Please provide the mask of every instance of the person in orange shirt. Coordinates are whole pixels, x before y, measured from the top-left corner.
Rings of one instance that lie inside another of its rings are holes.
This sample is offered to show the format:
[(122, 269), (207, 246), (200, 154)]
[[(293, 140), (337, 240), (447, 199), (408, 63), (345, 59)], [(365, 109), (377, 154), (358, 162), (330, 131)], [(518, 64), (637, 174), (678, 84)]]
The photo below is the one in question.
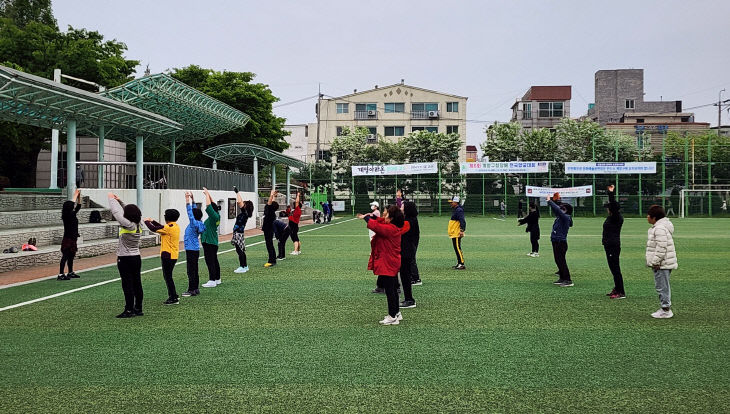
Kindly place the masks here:
[(167, 224), (163, 225), (149, 218), (144, 220), (146, 226), (152, 231), (161, 235), (161, 249), (160, 254), (161, 258), (163, 275), (168, 291), (168, 299), (163, 303), (166, 305), (179, 304), (179, 297), (177, 293), (173, 278), (173, 270), (179, 255), (180, 228), (176, 222), (179, 218), (180, 214), (178, 210), (174, 209), (168, 209), (165, 211), (164, 218)]

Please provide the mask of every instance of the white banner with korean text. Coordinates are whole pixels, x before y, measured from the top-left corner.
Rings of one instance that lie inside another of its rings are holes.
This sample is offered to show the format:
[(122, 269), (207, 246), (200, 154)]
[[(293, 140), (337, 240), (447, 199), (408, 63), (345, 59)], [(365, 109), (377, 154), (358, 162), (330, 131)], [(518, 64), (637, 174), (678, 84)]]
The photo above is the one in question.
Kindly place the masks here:
[(565, 162), (565, 173), (568, 174), (656, 174), (656, 162)]
[(557, 191), (561, 198), (588, 197), (593, 196), (593, 189), (591, 185), (585, 186), (561, 188), (546, 187), (526, 186), (525, 193), (527, 197), (533, 197), (544, 198), (548, 196), (553, 196)]
[(517, 173), (548, 173), (549, 161), (511, 161), (509, 162), (460, 162), (460, 174), (494, 174)]
[(358, 176), (387, 175), (405, 175), (428, 174), (438, 173), (437, 162), (430, 162), (428, 163), (417, 163), (397, 165), (374, 165), (352, 166), (352, 176)]

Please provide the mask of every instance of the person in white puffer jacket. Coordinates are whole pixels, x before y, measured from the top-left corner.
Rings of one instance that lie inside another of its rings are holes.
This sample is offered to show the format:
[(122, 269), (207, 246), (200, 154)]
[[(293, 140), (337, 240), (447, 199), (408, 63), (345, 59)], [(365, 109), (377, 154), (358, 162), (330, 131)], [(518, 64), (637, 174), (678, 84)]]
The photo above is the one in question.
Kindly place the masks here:
[(648, 237), (646, 251), (646, 265), (654, 270), (655, 287), (660, 299), (661, 308), (650, 315), (655, 318), (671, 318), (673, 315), (671, 308), (671, 299), (670, 276), (672, 270), (678, 268), (678, 264), (673, 237), (674, 227), (668, 218), (665, 217), (665, 211), (661, 206), (652, 205), (647, 214), (647, 220), (652, 226), (648, 231)]

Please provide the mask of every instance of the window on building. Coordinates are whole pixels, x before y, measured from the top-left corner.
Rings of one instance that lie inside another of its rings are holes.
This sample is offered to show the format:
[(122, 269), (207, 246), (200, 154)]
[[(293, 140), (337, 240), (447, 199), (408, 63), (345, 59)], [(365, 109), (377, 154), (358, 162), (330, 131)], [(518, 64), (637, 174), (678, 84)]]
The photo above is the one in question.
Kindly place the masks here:
[(438, 109), (438, 103), (413, 103), (412, 106), (412, 110), (413, 112), (420, 111), (437, 111)]
[(689, 121), (689, 117), (681, 117), (681, 122), (686, 123), (690, 122)]
[(532, 109), (531, 103), (523, 103), (523, 114), (522, 119), (532, 119)]
[(349, 104), (347, 103), (336, 103), (336, 112), (339, 114), (344, 113), (348, 113), (349, 111)]
[(635, 100), (633, 99), (626, 99), (625, 102), (625, 109), (635, 109)]
[(403, 103), (385, 103), (385, 113), (404, 113), (405, 111), (405, 104)]
[(305, 125), (305, 137), (308, 137), (308, 125)]
[(366, 111), (374, 111), (377, 109), (375, 103), (365, 103), (361, 104), (356, 104), (356, 110), (357, 112)]
[(331, 151), (327, 150), (320, 150), (319, 153), (319, 159), (324, 161), (329, 162), (331, 161), (332, 157)]
[(369, 133), (369, 134), (374, 135), (378, 134), (377, 133), (377, 128), (375, 127), (368, 127)]
[(336, 136), (343, 136), (344, 134), (344, 127), (340, 126), (337, 126), (336, 129)]
[(538, 116), (542, 118), (559, 117), (563, 117), (563, 102), (540, 102), (538, 105), (539, 111)]
[(436, 126), (415, 126), (413, 127), (412, 128), (412, 132), (420, 131), (424, 131), (437, 133), (438, 131), (438, 127)]
[(405, 131), (405, 127), (401, 126), (386, 126), (384, 130), (385, 134), (383, 135), (388, 136), (403, 136)]
[(458, 106), (458, 102), (447, 102), (446, 105), (446, 112), (457, 112), (459, 111)]
[(645, 119), (643, 118), (636, 118), (636, 123), (644, 123), (645, 121)]
[(447, 134), (451, 134), (453, 133), (458, 134), (458, 125), (447, 125), (446, 128), (446, 132)]

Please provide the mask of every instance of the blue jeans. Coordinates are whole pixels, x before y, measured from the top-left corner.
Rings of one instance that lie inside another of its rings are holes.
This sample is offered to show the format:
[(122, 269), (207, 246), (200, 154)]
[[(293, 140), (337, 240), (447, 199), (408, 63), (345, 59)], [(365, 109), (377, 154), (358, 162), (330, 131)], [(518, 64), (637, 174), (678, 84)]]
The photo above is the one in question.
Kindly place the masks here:
[(661, 307), (666, 309), (670, 308), (671, 304), (671, 296), (670, 279), (671, 269), (660, 269), (658, 270), (654, 270), (655, 287), (660, 299)]

